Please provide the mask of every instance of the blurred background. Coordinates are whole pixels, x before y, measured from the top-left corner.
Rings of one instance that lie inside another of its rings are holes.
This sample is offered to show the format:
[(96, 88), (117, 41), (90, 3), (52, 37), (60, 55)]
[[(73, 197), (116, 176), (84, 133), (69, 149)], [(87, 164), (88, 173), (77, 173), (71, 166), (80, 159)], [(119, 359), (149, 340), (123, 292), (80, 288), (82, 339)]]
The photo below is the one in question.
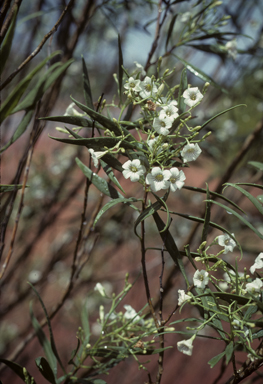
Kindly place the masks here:
[[(160, 1), (162, 12), (158, 12), (158, 5), (150, 1), (108, 0), (34, 0), (0, 1), (1, 42), (10, 24), (15, 5), (18, 10), (11, 50), (1, 75), (1, 105), (38, 65), (56, 50), (60, 52), (45, 63), (21, 95), (22, 101), (37, 88), (40, 81), (56, 63), (64, 64), (73, 58), (72, 63), (26, 106), (17, 111), (12, 106), (1, 121), (1, 184), (22, 184), (27, 161), (32, 154), (23, 206), (14, 245), (12, 241), (22, 191), (1, 192), (1, 261), (2, 269), (11, 245), (12, 257), (1, 280), (0, 335), (0, 356), (25, 366), (37, 382), (42, 382), (33, 359), (44, 353), (33, 333), (29, 312), (29, 302), (34, 300), (34, 313), (40, 322), (45, 316), (27, 281), (35, 285), (52, 317), (52, 324), (57, 346), (64, 362), (70, 360), (70, 353), (76, 346), (76, 332), (81, 324), (80, 313), (85, 305), (89, 314), (93, 337), (96, 339), (98, 311), (101, 304), (107, 309), (108, 301), (93, 291), (97, 282), (102, 283), (109, 294), (122, 291), (127, 271), (130, 283), (136, 282), (120, 307), (127, 303), (138, 311), (145, 305), (146, 299), (141, 272), (140, 245), (133, 231), (134, 212), (128, 207), (118, 205), (108, 211), (92, 230), (92, 223), (97, 211), (107, 201), (92, 185), (89, 191), (85, 226), (77, 256), (77, 274), (70, 280), (73, 257), (78, 237), (85, 194), (85, 177), (75, 163), (75, 156), (87, 163), (89, 156), (86, 148), (58, 143), (49, 137), (63, 137), (55, 128), (64, 125), (37, 119), (42, 117), (63, 115), (71, 102), (70, 95), (84, 104), (81, 56), (86, 61), (94, 104), (101, 96), (110, 105), (118, 87), (112, 74), (118, 73), (119, 60), (118, 33), (121, 41), (124, 66), (128, 71), (135, 70), (135, 60), (146, 69), (149, 76), (154, 75), (158, 57), (163, 56), (162, 68), (177, 68), (170, 80), (171, 85), (179, 84), (182, 68), (187, 67), (188, 83), (201, 89), (206, 81), (211, 82), (204, 101), (196, 110), (195, 123), (200, 125), (223, 110), (239, 104), (246, 104), (219, 117), (206, 126), (206, 130), (213, 132), (202, 146), (202, 155), (195, 164), (186, 170), (187, 185), (204, 188), (221, 191), (222, 182), (247, 182), (262, 183), (262, 172), (247, 163), (251, 161), (263, 162), (262, 114), (263, 110), (263, 5), (261, 0), (231, 0), (217, 3), (207, 15), (203, 12), (200, 18), (193, 18), (206, 5), (216, 2), (188, 1)], [(176, 351), (176, 343), (181, 338), (177, 334), (165, 341), (175, 347), (165, 358), (163, 384), (182, 382), (224, 383), (230, 374), (228, 369), (220, 379), (220, 366), (211, 370), (207, 363), (210, 358), (222, 351), (222, 345), (203, 339), (199, 339), (191, 358)], [(262, 243), (238, 220), (214, 207), (212, 220), (228, 228), (242, 245), (244, 254), (239, 270), (251, 266), (255, 258), (262, 250)], [(147, 373), (139, 370), (135, 359), (129, 358), (112, 369), (108, 375), (100, 376), (108, 383), (143, 383), (148, 380)], [(180, 250), (187, 243), (194, 252), (199, 245), (200, 230), (190, 221), (175, 215), (170, 229)], [(204, 195), (183, 188), (169, 202), (173, 211), (199, 216), (204, 212)], [(169, 315), (177, 303), (177, 289), (186, 289), (170, 258), (166, 255), (164, 280), (165, 314)], [(161, 265), (161, 255), (154, 250), (147, 253), (147, 267), (153, 300), (157, 306)], [(224, 194), (241, 206), (253, 220), (253, 224), (262, 234), (263, 228), (262, 218), (252, 205), (235, 190), (228, 188)], [(149, 218), (146, 224), (148, 245), (163, 246), (153, 223)], [(4, 384), (21, 382), (10, 369), (1, 365), (0, 378)], [(128, 197), (139, 195), (138, 186), (120, 177), (120, 181)], [(155, 378), (157, 358), (152, 358), (147, 368)], [(237, 250), (225, 259), (232, 261), (240, 254)], [(209, 235), (212, 241), (220, 232), (215, 230)], [(234, 41), (233, 49), (226, 49), (226, 43)], [(118, 109), (111, 107), (112, 116), (118, 116)], [(83, 129), (79, 134), (89, 136), (88, 130)], [(187, 266), (188, 274), (192, 275), (194, 268)], [(259, 194), (258, 190), (249, 189), (250, 193)], [(181, 316), (187, 316), (187, 309), (183, 309)], [(27, 124), (20, 124), (27, 115)], [(256, 382), (256, 376), (246, 383)], [(65, 7), (69, 4), (69, 9), (64, 13)]]

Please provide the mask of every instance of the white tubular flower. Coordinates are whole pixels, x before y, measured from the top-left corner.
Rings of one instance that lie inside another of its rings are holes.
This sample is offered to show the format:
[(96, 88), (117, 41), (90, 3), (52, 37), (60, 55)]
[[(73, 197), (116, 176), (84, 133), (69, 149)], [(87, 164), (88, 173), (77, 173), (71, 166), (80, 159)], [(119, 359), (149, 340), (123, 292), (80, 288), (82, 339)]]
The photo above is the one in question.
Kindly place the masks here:
[(140, 317), (134, 309), (129, 305), (124, 305), (124, 307), (126, 310), (126, 312), (124, 314), (124, 318), (128, 320), (133, 319), (133, 323), (137, 322), (141, 322), (139, 323), (144, 324), (144, 320), (140, 318)]
[(91, 155), (95, 167), (99, 167), (98, 166), (99, 161), (97, 161), (107, 153), (107, 151), (102, 152), (102, 151), (95, 152), (93, 149), (89, 149), (89, 151)]
[(249, 283), (246, 284), (246, 291), (252, 294), (259, 293), (263, 285), (262, 281), (260, 280), (262, 279), (256, 278), (253, 282)]
[[(224, 251), (223, 253), (226, 254), (229, 252), (233, 252), (234, 247), (236, 246), (236, 242), (227, 234), (222, 235), (218, 236), (218, 244), (226, 249)], [(232, 235), (233, 236), (234, 236), (233, 232)]]
[(167, 136), (169, 133), (169, 129), (172, 127), (173, 119), (169, 117), (161, 116), (163, 117), (155, 118), (153, 122), (153, 127), (157, 133)]
[(146, 170), (145, 168), (141, 163), (139, 159), (134, 159), (133, 161), (129, 160), (122, 165), (123, 171), (123, 175), (127, 180), (129, 177), (132, 182), (137, 182), (144, 173), (145, 175)]
[(141, 89), (140, 93), (139, 93), (142, 98), (147, 98), (152, 96), (156, 94), (158, 90), (157, 86), (155, 84), (151, 79), (150, 77), (146, 76), (144, 80), (141, 84)]
[(76, 103), (71, 103), (67, 108), (65, 113), (64, 116), (83, 116), (84, 114), (85, 113), (80, 113), (74, 108), (75, 104)]
[(188, 88), (188, 89), (184, 91), (183, 95), (182, 95), (185, 100), (184, 99), (184, 103), (190, 107), (192, 107), (201, 101), (203, 97), (202, 93), (199, 91), (198, 87), (194, 87), (192, 88)]
[(172, 192), (174, 192), (178, 189), (180, 189), (182, 188), (184, 184), (184, 181), (186, 178), (184, 173), (181, 169), (180, 171), (175, 167), (173, 168), (171, 168), (170, 171), (171, 175), (169, 180), (170, 182), (170, 188)]
[(136, 73), (141, 72), (141, 75), (144, 76), (146, 75), (146, 73), (143, 66), (136, 61), (134, 61), (135, 66), (136, 64), (137, 70), (136, 68)]
[(187, 294), (186, 294), (184, 290), (178, 290), (178, 305), (180, 306), (185, 302), (191, 300), (191, 296)]
[(186, 145), (185, 146), (181, 152), (181, 154), (184, 163), (196, 160), (198, 158), (202, 151), (198, 144), (196, 142), (195, 144), (191, 143)]
[(236, 39), (234, 39), (226, 43), (225, 47), (229, 57), (230, 57), (234, 60), (236, 59), (238, 51), (237, 53), (237, 44)]
[(178, 112), (178, 108), (173, 104), (171, 103), (166, 106), (164, 106), (162, 110), (160, 111), (159, 118), (168, 117), (174, 120), (175, 119), (180, 115), (176, 112)]
[(128, 90), (129, 91), (140, 92), (142, 89), (140, 85), (141, 81), (140, 80), (136, 80), (132, 77), (130, 77), (124, 86), (124, 88)]
[(94, 289), (94, 291), (98, 291), (102, 297), (106, 297), (106, 294), (105, 289), (102, 285), (101, 283), (97, 283)]
[(204, 289), (207, 284), (208, 284), (209, 280), (209, 275), (207, 271), (203, 270), (197, 270), (194, 275), (193, 278), (193, 282), (195, 287)]
[(154, 167), (151, 172), (146, 177), (146, 183), (150, 185), (152, 192), (156, 192), (163, 189), (168, 189), (170, 184), (169, 180), (171, 175), (170, 171), (168, 170), (163, 170), (162, 171), (160, 167)]
[(177, 342), (177, 347), (178, 351), (189, 356), (193, 355), (192, 354), (193, 346), (193, 342), (195, 338), (196, 335), (193, 336), (193, 337), (187, 340), (183, 340), (179, 342)]
[(256, 269), (262, 269), (263, 267), (263, 253), (261, 252), (257, 257), (255, 260), (254, 264), (250, 267), (250, 270), (251, 274), (254, 274)]

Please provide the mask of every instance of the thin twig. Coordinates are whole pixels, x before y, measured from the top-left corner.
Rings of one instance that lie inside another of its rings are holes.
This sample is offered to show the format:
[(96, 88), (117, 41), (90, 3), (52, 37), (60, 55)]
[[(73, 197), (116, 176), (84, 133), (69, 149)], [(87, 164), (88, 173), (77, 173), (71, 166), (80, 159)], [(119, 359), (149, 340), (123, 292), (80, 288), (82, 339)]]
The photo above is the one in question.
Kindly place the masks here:
[[(1, 29), (0, 38), (0, 42), (1, 44), (6, 34), (12, 20), (14, 14), (16, 10), (18, 10), (22, 2), (22, 0), (16, 0), (6, 19), (4, 24), (2, 28)], [(4, 9), (4, 12), (6, 12), (6, 9)], [(6, 6), (6, 2), (3, 7), (4, 8), (5, 4)], [(10, 6), (10, 4), (7, 5)]]
[(56, 31), (67, 11), (72, 5), (75, 0), (70, 0), (69, 4), (65, 7), (60, 17), (56, 23), (53, 27), (44, 37), (41, 42), (35, 50), (26, 58), (12, 74), (1, 84), (0, 89), (1, 90), (8, 84), (9, 84), (16, 75), (34, 58), (40, 51), (50, 36), (52, 36)]

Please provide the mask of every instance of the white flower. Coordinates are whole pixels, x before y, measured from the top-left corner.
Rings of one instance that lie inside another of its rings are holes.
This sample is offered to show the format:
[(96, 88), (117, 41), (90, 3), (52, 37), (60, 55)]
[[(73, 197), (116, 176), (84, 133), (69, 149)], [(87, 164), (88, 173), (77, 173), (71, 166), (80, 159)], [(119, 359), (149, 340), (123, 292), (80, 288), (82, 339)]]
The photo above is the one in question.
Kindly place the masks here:
[(182, 353), (187, 355), (190, 356), (192, 355), (193, 346), (193, 342), (195, 338), (196, 335), (193, 336), (193, 337), (187, 340), (183, 340), (179, 342), (177, 342), (177, 347), (179, 352), (183, 352)]
[(193, 282), (196, 287), (204, 289), (207, 284), (208, 284), (209, 280), (209, 275), (207, 271), (203, 270), (197, 270), (194, 275), (193, 278)]
[(186, 294), (184, 290), (178, 290), (178, 305), (180, 306), (186, 301), (191, 300), (191, 296), (187, 294)]
[(169, 134), (169, 129), (172, 127), (173, 119), (169, 117), (167, 117), (161, 116), (163, 117), (155, 118), (153, 122), (153, 127), (157, 133), (161, 134), (165, 136)]
[(188, 89), (184, 91), (183, 95), (182, 95), (185, 100), (184, 99), (184, 103), (190, 107), (192, 107), (198, 103), (202, 100), (203, 96), (199, 90), (198, 87), (194, 87), (192, 88), (188, 88)]
[(65, 113), (64, 116), (82, 116), (85, 114), (80, 113), (74, 108), (75, 104), (76, 103), (71, 103), (67, 108)]
[(139, 159), (134, 159), (133, 161), (129, 160), (122, 165), (123, 169), (123, 175), (127, 180), (129, 177), (132, 182), (137, 182), (140, 178), (146, 171), (145, 167), (142, 165), (141, 164)]
[(154, 167), (151, 172), (151, 173), (146, 176), (146, 183), (150, 185), (152, 192), (156, 192), (162, 189), (168, 189), (170, 184), (169, 180), (171, 175), (171, 174), (169, 170), (163, 170), (162, 171), (160, 167)]
[(89, 151), (91, 155), (95, 167), (98, 167), (98, 162), (99, 164), (98, 160), (105, 155), (108, 151), (103, 151), (105, 152), (99, 151), (95, 152), (93, 149), (89, 149)]
[(134, 61), (134, 65), (135, 64), (137, 68), (135, 73), (141, 72), (141, 75), (144, 76), (146, 75), (146, 73), (143, 66), (136, 61)]
[(162, 110), (160, 112), (159, 116), (160, 118), (165, 117), (169, 117), (174, 120), (175, 119), (180, 115), (176, 112), (178, 112), (178, 108), (173, 104), (171, 103), (166, 106), (164, 106)]
[(196, 160), (198, 158), (202, 151), (198, 144), (196, 142), (195, 144), (191, 143), (186, 145), (185, 146), (181, 152), (181, 154), (184, 163)]
[(149, 139), (148, 138), (147, 143), (152, 153), (153, 152), (158, 154), (163, 151), (162, 147), (158, 146), (160, 147), (157, 146), (159, 138), (160, 137), (154, 137), (153, 139)]
[(140, 96), (143, 98), (147, 98), (152, 96), (156, 94), (158, 90), (156, 84), (152, 81), (150, 77), (146, 76), (144, 80), (141, 84), (142, 91), (141, 89), (140, 94)]
[(238, 52), (237, 51), (237, 44), (236, 39), (234, 39), (226, 43), (225, 47), (228, 53), (228, 56), (233, 58), (233, 60), (235, 60)]
[(143, 89), (141, 87), (140, 85), (141, 81), (140, 80), (136, 80), (132, 77), (130, 77), (124, 86), (124, 88), (130, 91), (139, 92)]
[(102, 285), (101, 283), (97, 283), (94, 289), (94, 291), (98, 291), (102, 297), (106, 297), (106, 294), (105, 289)]
[(260, 269), (263, 268), (263, 253), (261, 252), (257, 257), (255, 260), (254, 264), (251, 266), (250, 271), (253, 275), (254, 274), (256, 269)]
[(235, 330), (236, 329), (242, 329), (242, 331), (243, 331), (244, 336), (247, 337), (249, 334), (249, 328), (245, 326), (243, 326), (243, 328), (242, 327), (242, 323), (237, 319), (234, 319), (232, 323), (232, 324)]
[(262, 279), (256, 278), (253, 282), (249, 283), (246, 284), (246, 291), (252, 294), (259, 293), (263, 285), (262, 281), (260, 280)]
[[(233, 252), (234, 247), (236, 246), (236, 242), (227, 234), (222, 235), (218, 236), (218, 244), (226, 249), (224, 251), (223, 253), (225, 254), (229, 252)], [(233, 232), (232, 235), (233, 236), (234, 236)]]
[(169, 180), (170, 182), (170, 188), (172, 192), (177, 191), (175, 190), (180, 189), (182, 188), (184, 184), (184, 181), (186, 178), (184, 173), (181, 169), (180, 171), (175, 167), (173, 168), (171, 168), (170, 171), (171, 175)]
[(124, 318), (128, 320), (133, 319), (132, 323), (133, 322), (141, 322), (139, 323), (144, 324), (144, 320), (140, 318), (140, 317), (134, 309), (129, 305), (124, 305), (124, 307), (126, 310), (126, 312), (124, 314)]

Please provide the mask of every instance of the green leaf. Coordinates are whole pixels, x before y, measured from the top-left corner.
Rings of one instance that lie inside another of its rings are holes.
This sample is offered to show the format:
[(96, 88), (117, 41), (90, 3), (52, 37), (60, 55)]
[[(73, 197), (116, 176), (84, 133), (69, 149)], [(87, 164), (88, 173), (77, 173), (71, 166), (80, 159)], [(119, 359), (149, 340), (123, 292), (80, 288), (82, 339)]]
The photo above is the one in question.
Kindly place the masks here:
[(1, 51), (0, 70), (0, 76), (1, 76), (10, 53), (11, 48), (14, 34), (15, 30), (17, 13), (18, 11), (18, 7), (15, 3), (14, 8), (14, 12), (11, 23), (10, 24), (4, 39), (1, 45)]
[[(94, 221), (94, 227), (98, 221), (105, 212), (112, 207), (119, 203), (129, 203), (138, 201), (140, 201), (135, 198), (126, 198), (120, 197), (122, 198), (118, 198), (111, 201), (106, 204), (105, 205), (99, 212), (96, 217)], [(132, 207), (134, 207), (133, 205)], [(136, 210), (138, 210), (137, 208)]]
[(82, 70), (83, 86), (84, 96), (86, 104), (90, 109), (94, 109), (94, 108), (91, 89), (90, 84), (87, 67), (83, 56), (81, 56), (82, 58)]
[(214, 116), (204, 123), (199, 131), (202, 129), (212, 121), (221, 115), (222, 115), (228, 112), (229, 111), (239, 107), (245, 106), (246, 108), (246, 105), (244, 104), (239, 104), (241, 105), (237, 105), (233, 107), (227, 109), (221, 112)]
[(22, 184), (12, 185), (2, 185), (4, 184), (0, 185), (0, 193), (2, 193), (14, 191), (18, 190), (22, 188)]
[[(205, 215), (203, 227), (201, 241), (202, 244), (205, 240), (206, 241), (209, 229), (210, 223), (210, 214), (211, 210), (210, 208), (211, 204), (207, 201), (206, 204)], [(209, 200), (210, 198), (210, 192), (207, 184), (207, 200)]]
[(167, 52), (167, 50), (168, 44), (170, 39), (172, 35), (173, 30), (178, 14), (175, 14), (172, 18), (170, 23), (169, 26), (166, 39), (165, 48)]
[(46, 120), (51, 121), (60, 122), (64, 123), (69, 124), (80, 127), (92, 127), (92, 121), (85, 118), (86, 117), (74, 116), (66, 116), (62, 115), (64, 116), (56, 116), (42, 117), (38, 119), (42, 120)]
[[(243, 213), (245, 214), (245, 212), (236, 204), (232, 201), (221, 194), (214, 192), (210, 191), (210, 195), (214, 197), (216, 197), (222, 199), (230, 204), (234, 207), (239, 210)], [(206, 189), (198, 188), (197, 187), (183, 186), (183, 190), (184, 189), (190, 190), (195, 192), (206, 193)]]
[(250, 223), (243, 217), (232, 209), (218, 202), (210, 200), (210, 202), (211, 202), (217, 205), (226, 210), (226, 211), (231, 213), (240, 220), (243, 224), (247, 226), (255, 233), (256, 233), (259, 238), (263, 240), (263, 234), (262, 234)]
[(203, 81), (211, 83), (214, 87), (218, 88), (223, 91), (223, 92), (228, 93), (227, 90), (222, 87), (214, 81), (211, 77), (206, 74), (201, 70), (183, 59), (174, 54), (171, 54), (174, 56), (180, 61), (184, 64), (187, 69), (196, 76), (202, 79)]
[(263, 216), (263, 207), (261, 203), (259, 202), (257, 198), (256, 198), (247, 191), (239, 186), (239, 185), (231, 183), (226, 183), (225, 185), (234, 187), (247, 197), (251, 202), (258, 210)]
[(119, 103), (121, 106), (122, 102), (122, 91), (123, 73), (123, 57), (121, 45), (121, 39), (119, 33), (118, 35), (118, 48), (119, 56), (118, 73), (119, 91), (119, 95), (120, 101)]
[(34, 113), (34, 110), (30, 110), (25, 113), (25, 114), (17, 128), (12, 137), (7, 144), (2, 147), (0, 151), (0, 155), (2, 153), (8, 148), (25, 132), (28, 127), (32, 117)]
[[(137, 232), (137, 226), (148, 217), (153, 215), (154, 213), (162, 207), (162, 204), (159, 202), (161, 201), (157, 201), (153, 204), (152, 204), (143, 211), (136, 220), (134, 224), (134, 232), (136, 236), (140, 238), (140, 237)], [(166, 201), (168, 197), (169, 193), (169, 191), (168, 190), (164, 196), (163, 195), (162, 201)]]
[(81, 321), (83, 329), (85, 334), (85, 338), (83, 343), (85, 346), (89, 343), (90, 337), (90, 327), (88, 315), (87, 306), (85, 305), (83, 305), (81, 312)]
[(56, 51), (45, 59), (36, 67), (22, 80), (19, 83), (13, 90), (2, 104), (0, 111), (0, 124), (4, 121), (6, 117), (10, 115), (18, 103), (20, 99), (26, 90), (28, 86), (32, 79), (39, 70), (52, 58), (60, 53), (60, 51)]
[(75, 159), (77, 164), (84, 174), (97, 189), (101, 192), (110, 197), (114, 199), (120, 198), (124, 197), (113, 187), (105, 180), (103, 179), (93, 172), (77, 158)]
[(179, 268), (186, 282), (188, 289), (190, 285), (185, 271), (183, 262), (182, 257), (172, 236), (168, 229), (167, 228), (164, 232), (165, 225), (157, 212), (153, 212), (153, 217), (165, 246), (170, 255), (175, 263)]
[(263, 163), (254, 161), (251, 161), (247, 163), (255, 167), (256, 168), (257, 168), (262, 171), (263, 171)]
[[(246, 297), (234, 294), (223, 292), (213, 292), (215, 298), (218, 298), (226, 301), (230, 304), (234, 302), (233, 301), (237, 302), (237, 304), (242, 305), (242, 306), (248, 304), (248, 303), (251, 299)], [(211, 292), (209, 293), (202, 293), (197, 297), (200, 297), (211, 296)]]
[(220, 354), (213, 357), (208, 363), (210, 366), (210, 368), (212, 368), (225, 356), (226, 352), (225, 350), (224, 352), (220, 353)]
[(21, 110), (25, 110), (34, 108), (36, 104), (46, 91), (69, 66), (74, 60), (72, 59), (66, 63), (62, 65), (61, 63), (57, 63), (53, 64), (43, 76), (41, 76), (34, 88), (30, 91), (20, 104), (18, 104), (16, 108), (12, 111), (12, 114), (17, 112)]
[(231, 360), (234, 349), (234, 344), (232, 340), (227, 346), (225, 350), (226, 356), (226, 364), (227, 366), (230, 360)]
[(71, 364), (75, 366), (74, 359), (76, 356), (78, 352), (80, 345), (80, 341), (81, 340), (77, 339), (77, 347), (72, 351), (70, 359), (68, 362), (68, 366), (69, 365)]
[[(169, 227), (171, 223), (171, 219), (170, 217), (169, 210), (164, 200), (157, 195), (153, 192), (152, 193), (155, 197), (158, 202), (162, 205), (160, 206), (163, 206), (165, 210), (167, 215), (167, 219), (166, 224), (162, 231), (162, 232), (166, 231)], [(169, 189), (168, 191), (168, 195), (169, 195)], [(168, 196), (165, 198), (167, 199)]]
[[(120, 139), (119, 139), (112, 137), (99, 137), (71, 139), (72, 138), (59, 138), (51, 136), (48, 136), (51, 138), (57, 141), (69, 144), (77, 145), (82, 146), (86, 146), (87, 148), (91, 148), (95, 151), (106, 151), (105, 147), (110, 148), (112, 148), (120, 142)], [(120, 146), (126, 149), (133, 149), (133, 145), (128, 142), (124, 140), (123, 140)]]
[(43, 357), (38, 357), (35, 361), (36, 364), (39, 370), (43, 377), (47, 380), (52, 384), (56, 384), (56, 380), (53, 372), (47, 360)]
[[(108, 118), (104, 116), (90, 108), (80, 103), (72, 97), (71, 96), (72, 101), (82, 110), (87, 113), (90, 117), (102, 125), (105, 129), (109, 129), (110, 131), (114, 132), (116, 136), (118, 136), (122, 135), (122, 132), (118, 126), (118, 125)], [(129, 134), (128, 130), (125, 134)]]
[(56, 357), (52, 350), (51, 345), (40, 325), (38, 321), (34, 315), (32, 307), (32, 302), (30, 302), (30, 316), (32, 324), (36, 332), (39, 341), (44, 350), (46, 356), (49, 363), (52, 368), (52, 370), (55, 374), (56, 376), (57, 368), (57, 362)]
[(120, 184), (118, 180), (114, 174), (110, 166), (107, 164), (101, 159), (100, 162), (102, 166), (104, 171), (112, 182), (125, 194), (125, 192)]
[(181, 77), (179, 91), (178, 96), (178, 100), (179, 114), (184, 113), (186, 109), (186, 105), (182, 96), (185, 90), (187, 89), (188, 85), (186, 70), (185, 68), (182, 70)]
[(25, 381), (25, 374), (26, 372), (26, 376), (29, 378), (29, 382), (33, 384), (37, 384), (36, 383), (34, 379), (28, 372), (26, 369), (18, 364), (8, 360), (1, 358), (0, 357), (0, 362), (5, 364), (6, 365), (11, 369), (24, 381)]
[[(48, 327), (50, 340), (50, 343), (52, 350), (53, 353), (64, 373), (66, 374), (66, 372), (64, 368), (60, 358), (58, 354), (54, 339), (51, 325), (50, 321), (46, 308), (42, 299), (38, 292), (32, 284), (28, 282), (28, 283), (31, 287), (35, 293), (39, 300), (43, 310), (44, 311)], [(53, 359), (50, 361), (48, 360), (51, 366), (54, 373), (56, 374), (57, 372), (57, 366), (52, 363), (54, 363), (54, 359)]]

